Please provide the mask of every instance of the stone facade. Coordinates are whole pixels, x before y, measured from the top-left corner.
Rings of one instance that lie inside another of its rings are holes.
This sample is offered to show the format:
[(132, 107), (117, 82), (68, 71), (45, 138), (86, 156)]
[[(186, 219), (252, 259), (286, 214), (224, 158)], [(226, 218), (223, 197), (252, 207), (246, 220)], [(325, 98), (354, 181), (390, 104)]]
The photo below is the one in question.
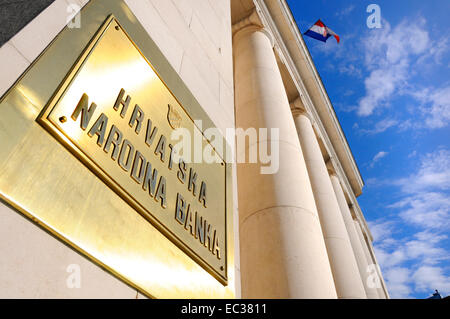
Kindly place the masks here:
[[(368, 287), (368, 266), (377, 264), (371, 243), (372, 238), (356, 199), (361, 194), (363, 181), (307, 49), (284, 0), (124, 0), (128, 6), (215, 124), (225, 134), (226, 128), (279, 128), (280, 165), (277, 174), (261, 175), (257, 166), (245, 164), (233, 164), (233, 205), (234, 213), (236, 298), (389, 298), (381, 275), (379, 289)], [(141, 294), (88, 260), (34, 224), (4, 203), (0, 201), (0, 298), (143, 298)], [(69, 5), (76, 4), (81, 8), (87, 0), (56, 0), (0, 48), (0, 96), (5, 93), (66, 25)], [(85, 279), (81, 289), (66, 289), (67, 267), (70, 263), (79, 265)], [(235, 147), (235, 138), (227, 136), (229, 145)]]

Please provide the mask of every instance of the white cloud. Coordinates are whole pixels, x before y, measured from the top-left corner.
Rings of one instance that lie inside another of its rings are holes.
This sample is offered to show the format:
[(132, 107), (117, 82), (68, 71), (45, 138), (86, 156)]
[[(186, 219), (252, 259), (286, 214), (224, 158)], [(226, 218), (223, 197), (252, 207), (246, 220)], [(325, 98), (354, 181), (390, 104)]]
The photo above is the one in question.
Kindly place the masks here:
[(411, 152), (408, 156), (408, 158), (411, 158), (416, 157), (417, 153), (417, 151), (415, 150)]
[(444, 275), (442, 269), (438, 267), (428, 266), (421, 266), (413, 273), (412, 277), (415, 282), (416, 286), (416, 290), (425, 292), (432, 291), (436, 289), (440, 291), (441, 294), (445, 296), (450, 294), (450, 278)]
[(345, 96), (350, 96), (354, 94), (356, 92), (352, 91), (354, 90), (348, 89), (342, 94)]
[(392, 29), (390, 25), (387, 21), (383, 21), (383, 29), (372, 29), (369, 36), (364, 42), (365, 48), (365, 61), (368, 68), (375, 70), (385, 68), (395, 65), (402, 62), (410, 62), (411, 55), (418, 55), (425, 52), (430, 44), (430, 39), (426, 30), (424, 29), (426, 20), (422, 19), (416, 19), (414, 20), (404, 20)]
[(410, 280), (410, 272), (408, 268), (397, 267), (393, 267), (384, 273), (385, 280), (388, 286), (388, 290), (391, 298), (408, 298), (412, 292), (412, 290), (409, 284)]
[(432, 46), (429, 47), (426, 54), (419, 58), (418, 63), (422, 64), (426, 65), (425, 64), (429, 63), (429, 59), (432, 59), (435, 64), (443, 64), (443, 58), (445, 54), (449, 49), (449, 42), (448, 38), (442, 38), (438, 40), (440, 41), (435, 41)]
[(380, 183), (380, 181), (375, 177), (370, 177), (372, 178), (367, 178), (365, 181), (365, 185), (368, 187), (374, 186), (375, 187), (379, 185)]
[(388, 100), (398, 87), (401, 82), (405, 79), (405, 64), (400, 64), (387, 69), (379, 69), (372, 71), (368, 78), (364, 80), (366, 91), (366, 95), (359, 101), (358, 110), (358, 115), (365, 116), (371, 115), (376, 108), (387, 105)]
[(381, 159), (388, 155), (388, 152), (384, 151), (381, 151), (377, 153), (373, 158), (369, 166), (369, 167), (373, 168), (376, 163)]
[(430, 88), (423, 89), (420, 91), (413, 92), (412, 95), (416, 98), (421, 102), (422, 102), (421, 111), (425, 117), (425, 126), (433, 129), (437, 128), (441, 128), (447, 126), (450, 121), (450, 86), (445, 87), (436, 89)]
[(337, 12), (336, 13), (335, 15), (341, 18), (343, 18), (350, 14), (355, 8), (354, 4), (349, 6)]
[(422, 193), (414, 196), (410, 196), (399, 202), (398, 202), (390, 207), (394, 207), (400, 205), (405, 205), (404, 209), (400, 211), (399, 216), (409, 223), (428, 228), (429, 229), (450, 229), (450, 198), (446, 195), (442, 193)]
[(360, 129), (361, 132), (369, 134), (376, 134), (381, 133), (392, 127), (397, 125), (399, 122), (396, 120), (388, 118), (381, 120), (376, 123), (373, 129)]
[(358, 77), (362, 77), (362, 70), (359, 68), (354, 64), (346, 64), (348, 65), (343, 64), (338, 67), (338, 71), (341, 73), (346, 74), (352, 76)]
[(389, 237), (392, 233), (392, 228), (393, 224), (392, 221), (378, 221), (374, 222), (368, 222), (370, 230), (372, 234), (374, 241), (377, 242), (385, 239)]
[(437, 235), (425, 232), (428, 236), (426, 238), (418, 236), (418, 234), (415, 235), (413, 240), (406, 242), (404, 246), (405, 252), (408, 259), (416, 259), (420, 258), (422, 264), (433, 265), (448, 259), (448, 255), (445, 249), (438, 245), (445, 240), (447, 240), (447, 236), (443, 235)]
[(401, 187), (402, 192), (406, 195), (402, 199), (390, 205), (389, 208), (395, 208), (399, 210), (399, 216), (406, 222), (430, 229), (450, 229), (450, 198), (447, 191), (450, 189), (450, 151), (446, 149), (442, 149), (425, 155), (421, 160), (419, 168), (417, 172), (407, 177), (394, 182)]
[(441, 190), (450, 190), (450, 151), (446, 149), (442, 149), (432, 153), (427, 154), (422, 158), (419, 169), (416, 173), (411, 175), (406, 178), (401, 179), (397, 182), (405, 193), (418, 193), (419, 191), (440, 189)]
[[(400, 121), (390, 118), (384, 119), (372, 129), (361, 129), (362, 133), (375, 134), (380, 133), (395, 125), (399, 131), (424, 128), (435, 129), (445, 127), (450, 124), (450, 86), (446, 84), (440, 88), (432, 86), (425, 87), (420, 82), (419, 76), (433, 66), (445, 63), (444, 59), (450, 47), (450, 41), (443, 35), (438, 38), (430, 38), (430, 33), (434, 34), (424, 18), (405, 19), (393, 27), (384, 19), (380, 29), (372, 29), (364, 34), (361, 41), (352, 41), (359, 36), (357, 32), (342, 35), (340, 44), (330, 40), (326, 43), (314, 42), (312, 48), (317, 54), (331, 56), (334, 61), (329, 61), (326, 69), (363, 80), (365, 89), (364, 94), (357, 102), (346, 107), (345, 111), (356, 111), (358, 115), (363, 117), (382, 114), (383, 108), (388, 108), (396, 98), (406, 96), (413, 97), (416, 101), (408, 102), (413, 110), (414, 117)], [(354, 6), (350, 6), (337, 13), (337, 15), (352, 11)], [(396, 111), (401, 112), (405, 111), (405, 107), (399, 106)], [(443, 65), (444, 70), (450, 66)]]
[(405, 261), (408, 260), (408, 255), (407, 257), (406, 252), (401, 246), (400, 247), (398, 242), (396, 242), (391, 249), (381, 249), (377, 246), (377, 259), (379, 254), (383, 257), (380, 259), (384, 262), (381, 264), (381, 261), (379, 261), (381, 265), (386, 268), (389, 269), (391, 268), (399, 265)]
[[(430, 66), (430, 58), (437, 64), (441, 64), (442, 58), (449, 48), (449, 40), (444, 38), (431, 40), (425, 26), (425, 19), (405, 20), (393, 28), (385, 20), (382, 29), (371, 30), (369, 35), (363, 42), (365, 67), (371, 72), (364, 80), (365, 94), (359, 101), (357, 107), (357, 114), (361, 116), (368, 116), (380, 111), (384, 107), (389, 107), (394, 97), (406, 95), (411, 96), (421, 104), (416, 107), (419, 120), (412, 123), (410, 119), (401, 123), (397, 123), (400, 131), (412, 128), (425, 128), (435, 129), (445, 127), (450, 123), (450, 85), (439, 88), (431, 87), (425, 88), (411, 84), (414, 77)], [(360, 69), (356, 67), (352, 68), (340, 67), (345, 73), (361, 76), (354, 71)], [(372, 134), (383, 132), (383, 129), (376, 128), (364, 131)]]
[(374, 110), (388, 104), (391, 97), (402, 85), (407, 79), (409, 75), (409, 69), (411, 61), (411, 56), (416, 56), (422, 54), (430, 44), (428, 32), (424, 30), (424, 20), (412, 23), (406, 20), (392, 29), (388, 22), (384, 21), (382, 29), (376, 29), (372, 30), (369, 37), (364, 41), (365, 53), (365, 61), (366, 67), (372, 72), (365, 80), (366, 95), (360, 100), (359, 105), (358, 114), (362, 116), (367, 116), (373, 113)]
[[(384, 278), (390, 294), (392, 298), (409, 298), (413, 292), (430, 292), (437, 288), (446, 294), (450, 292), (447, 288), (450, 281), (450, 276), (446, 276), (443, 267), (438, 264), (448, 261), (448, 252), (443, 248), (438, 246), (448, 237), (425, 232), (416, 233), (410, 240), (401, 239), (397, 240), (390, 236), (385, 237), (381, 242), (375, 244), (375, 251), (378, 261), (381, 265)], [(381, 222), (378, 226), (382, 226), (386, 222)]]
[(379, 160), (380, 159), (384, 157), (388, 154), (388, 152), (382, 151), (378, 152), (374, 157), (373, 160), (374, 162)]

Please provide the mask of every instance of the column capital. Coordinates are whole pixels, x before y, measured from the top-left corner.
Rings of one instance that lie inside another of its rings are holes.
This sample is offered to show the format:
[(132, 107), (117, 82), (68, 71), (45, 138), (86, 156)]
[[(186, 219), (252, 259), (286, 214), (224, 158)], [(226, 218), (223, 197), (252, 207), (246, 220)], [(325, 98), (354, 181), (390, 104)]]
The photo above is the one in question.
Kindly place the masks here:
[(248, 16), (244, 18), (232, 25), (232, 31), (233, 35), (237, 33), (239, 31), (247, 27), (252, 26), (263, 29), (263, 25), (257, 13), (256, 9), (253, 9), (251, 13)]
[(290, 103), (290, 108), (293, 115), (295, 117), (299, 115), (305, 115), (311, 122), (312, 124), (312, 119), (311, 117), (306, 110), (300, 96), (298, 96), (294, 101)]
[(275, 43), (274, 38), (271, 32), (266, 28), (264, 26), (260, 18), (256, 9), (254, 8), (248, 16), (244, 18), (232, 25), (232, 33), (233, 37), (240, 31), (244, 30), (253, 31), (258, 31), (266, 35), (270, 41), (272, 48), (274, 47)]

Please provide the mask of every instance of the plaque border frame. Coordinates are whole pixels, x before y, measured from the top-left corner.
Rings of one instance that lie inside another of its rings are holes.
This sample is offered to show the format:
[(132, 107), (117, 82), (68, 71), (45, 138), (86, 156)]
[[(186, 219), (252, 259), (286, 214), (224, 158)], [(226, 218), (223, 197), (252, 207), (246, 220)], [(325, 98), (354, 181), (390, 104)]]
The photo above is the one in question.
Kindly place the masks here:
[[(0, 97), (0, 113), (4, 103), (9, 103), (9, 100), (24, 101), (18, 108), (33, 107), (40, 113), (54, 96), (57, 92), (61, 92), (60, 87), (72, 69), (78, 62), (84, 51), (106, 20), (112, 15), (120, 22), (129, 37), (141, 53), (151, 64), (156, 72), (180, 103), (191, 118), (200, 118), (203, 122), (203, 130), (215, 127), (213, 122), (177, 73), (123, 0), (91, 0), (80, 10), (82, 27), (78, 29), (70, 29), (66, 25), (5, 93)], [(61, 234), (58, 230), (48, 225), (33, 213), (33, 208), (17, 200), (6, 191), (0, 188), (0, 202), (21, 214), (42, 229), (128, 285), (136, 289), (149, 298), (159, 298), (159, 292), (145, 287), (140, 283), (130, 280), (125, 276), (91, 254), (75, 242)], [(235, 298), (234, 246), (233, 213), (232, 164), (225, 160), (226, 170), (226, 240), (227, 258), (226, 269), (228, 276), (228, 286), (221, 280), (222, 288), (216, 288), (209, 293), (211, 298)], [(215, 150), (224, 159), (226, 154), (232, 154), (230, 145), (223, 136), (224, 150)], [(186, 295), (175, 292), (169, 296), (165, 295), (161, 298), (186, 298)], [(7, 155), (0, 149), (0, 156)]]

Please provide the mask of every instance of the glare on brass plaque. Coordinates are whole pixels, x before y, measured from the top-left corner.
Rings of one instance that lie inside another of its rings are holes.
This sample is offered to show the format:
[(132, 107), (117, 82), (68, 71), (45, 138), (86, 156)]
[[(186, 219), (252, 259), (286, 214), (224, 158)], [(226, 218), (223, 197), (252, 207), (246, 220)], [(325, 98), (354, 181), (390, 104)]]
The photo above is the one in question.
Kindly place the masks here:
[(181, 128), (189, 132), (192, 139), (199, 138), (203, 148), (210, 146), (190, 117), (116, 20), (110, 17), (73, 69), (53, 98), (40, 114), (38, 121), (113, 190), (187, 254), (203, 267), (223, 284), (227, 284), (226, 199), (226, 166), (217, 154), (218, 161), (214, 163), (193, 163), (191, 158), (187, 158), (188, 152), (176, 153), (174, 147), (180, 140), (171, 137), (175, 129)]

